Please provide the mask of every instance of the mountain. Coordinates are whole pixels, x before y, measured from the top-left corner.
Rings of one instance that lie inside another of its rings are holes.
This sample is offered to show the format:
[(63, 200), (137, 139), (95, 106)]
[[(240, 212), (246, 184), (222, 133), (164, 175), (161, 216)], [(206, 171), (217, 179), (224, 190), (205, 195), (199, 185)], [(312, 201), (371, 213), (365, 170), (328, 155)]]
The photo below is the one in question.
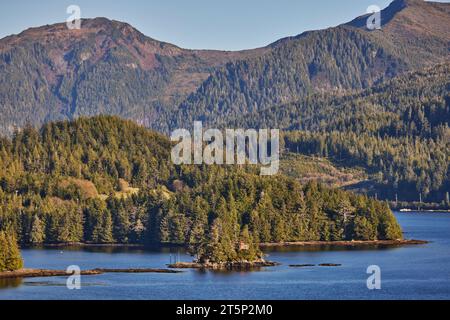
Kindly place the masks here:
[[(285, 130), (284, 142), (288, 151), (305, 155), (327, 158), (339, 167), (344, 163), (353, 170), (362, 168), (372, 183), (370, 194), (386, 199), (416, 200), (420, 197), (433, 202), (445, 202), (450, 187), (448, 142), (450, 133), (449, 81), (450, 5), (416, 0), (396, 0), (381, 12), (382, 29), (371, 31), (366, 28), (367, 15), (333, 28), (309, 32), (279, 40), (264, 48), (237, 52), (185, 49), (149, 38), (127, 24), (102, 18), (83, 20), (81, 30), (68, 30), (65, 24), (33, 28), (0, 40), (0, 132), (10, 135), (16, 127), (21, 129), (28, 124), (38, 126), (49, 121), (105, 114), (119, 115), (164, 133), (176, 128), (191, 126), (194, 120), (202, 120), (213, 127), (278, 128)], [(294, 157), (288, 163), (296, 166)]]
[(433, 3), (414, 0), (395, 0), (382, 14), (383, 26), (381, 30), (367, 31), (364, 26), (365, 17), (360, 17), (349, 23), (324, 30), (307, 32), (295, 37), (282, 39), (264, 48), (237, 52), (187, 50), (146, 37), (127, 24), (102, 18), (83, 20), (81, 30), (68, 30), (64, 24), (34, 28), (0, 40), (0, 133), (9, 134), (28, 123), (37, 126), (50, 120), (69, 119), (83, 115), (109, 114), (121, 116), (162, 132), (190, 124), (194, 119), (201, 119), (211, 124), (244, 114), (295, 101), (305, 95), (317, 92), (333, 92), (337, 94), (369, 87), (408, 71), (413, 71), (448, 59), (450, 37), (448, 27), (450, 23), (449, 4)]
[[(381, 12), (382, 28), (382, 32), (372, 32), (371, 35), (377, 38), (379, 42), (385, 38), (395, 47), (400, 55), (409, 63), (424, 66), (433, 64), (437, 62), (443, 62), (448, 55), (450, 34), (448, 26), (450, 10), (450, 5), (447, 3), (439, 3), (427, 2), (419, 0), (397, 0)], [(352, 21), (347, 25), (365, 29), (367, 16), (363, 16)]]
[[(212, 127), (251, 128), (278, 128), (283, 130), (286, 150), (303, 155), (328, 158), (337, 166), (355, 170), (364, 170), (369, 180), (354, 186), (354, 190), (392, 201), (427, 201), (449, 206), (450, 174), (450, 96), (450, 67), (449, 42), (450, 5), (417, 1), (395, 1), (381, 12), (382, 29), (373, 31), (366, 30), (367, 15), (343, 25), (325, 30), (309, 32), (273, 43), (271, 51), (259, 57), (231, 63), (211, 76), (196, 93), (189, 97), (172, 123), (172, 127), (189, 127), (193, 120), (200, 119)], [(291, 159), (285, 173), (303, 164)], [(311, 175), (319, 176), (313, 169)]]
[(305, 95), (315, 92), (331, 92), (337, 96), (350, 90), (367, 88), (406, 72), (416, 70), (449, 60), (450, 33), (448, 29), (450, 22), (450, 3), (432, 3), (416, 0), (396, 0), (381, 13), (383, 25), (381, 30), (369, 31), (365, 27), (367, 16), (359, 18), (347, 24), (324, 30), (307, 32), (296, 37), (283, 39), (271, 45), (272, 50), (258, 57), (229, 63), (226, 67), (217, 71), (193, 94), (183, 103), (179, 114), (173, 122), (172, 127), (181, 127), (195, 119), (201, 119), (213, 125), (244, 114), (295, 101)]
[(226, 52), (206, 50), (186, 50), (173, 45), (148, 38), (127, 24), (102, 18), (83, 20), (81, 30), (69, 30), (65, 23), (29, 29), (18, 35), (11, 36), (0, 40), (0, 133), (11, 133), (15, 127), (21, 128), (28, 123), (36, 125), (55, 119), (68, 119), (82, 115), (113, 114), (133, 119), (144, 125), (150, 126), (157, 123), (161, 112), (167, 112), (192, 92), (206, 79), (212, 71), (228, 62), (261, 53), (266, 49), (236, 52)]

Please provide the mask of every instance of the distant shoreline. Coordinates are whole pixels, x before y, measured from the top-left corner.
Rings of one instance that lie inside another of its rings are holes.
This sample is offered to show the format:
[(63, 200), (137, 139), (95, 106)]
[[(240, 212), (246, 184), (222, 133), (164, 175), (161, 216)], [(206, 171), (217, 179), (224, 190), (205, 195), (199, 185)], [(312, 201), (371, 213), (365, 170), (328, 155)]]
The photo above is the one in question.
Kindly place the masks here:
[(395, 212), (402, 213), (450, 213), (450, 209), (411, 209), (406, 208), (402, 209), (396, 209), (392, 210)]
[(301, 246), (305, 247), (320, 246), (338, 246), (345, 247), (368, 246), (378, 245), (387, 246), (391, 246), (414, 245), (421, 245), (430, 243), (424, 240), (416, 240), (413, 239), (409, 240), (384, 240), (362, 241), (312, 241), (290, 242), (268, 243), (261, 243), (260, 246), (261, 248), (282, 247), (288, 247)]
[[(357, 240), (347, 241), (307, 241), (289, 242), (267, 243), (260, 243), (260, 248), (280, 247), (303, 246), (342, 246), (346, 247), (351, 246), (366, 246), (381, 245), (388, 246), (411, 245), (419, 245), (428, 244), (428, 241), (422, 240), (408, 239), (410, 240), (371, 240), (361, 241)], [(43, 248), (86, 247), (86, 248), (90, 247), (95, 248), (95, 247), (114, 248), (134, 248), (139, 249), (158, 248), (185, 247), (184, 245), (176, 244), (165, 244), (149, 246), (138, 244), (118, 244), (114, 243), (108, 244), (86, 243), (76, 242), (74, 243), (45, 244), (34, 246), (27, 245), (23, 248)]]

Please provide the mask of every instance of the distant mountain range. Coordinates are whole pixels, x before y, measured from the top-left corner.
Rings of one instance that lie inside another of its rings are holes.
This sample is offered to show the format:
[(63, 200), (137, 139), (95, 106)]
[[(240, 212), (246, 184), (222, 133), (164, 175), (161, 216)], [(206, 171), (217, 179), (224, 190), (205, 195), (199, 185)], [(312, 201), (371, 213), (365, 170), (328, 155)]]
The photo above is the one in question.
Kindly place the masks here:
[(1, 111), (0, 126), (1, 133), (11, 133), (15, 127), (21, 128), (26, 124), (38, 125), (51, 120), (68, 119), (83, 115), (111, 114), (133, 119), (144, 125), (153, 126), (157, 123), (160, 113), (168, 108), (172, 109), (200, 86), (213, 71), (234, 60), (247, 58), (264, 53), (267, 49), (236, 52), (228, 52), (201, 50), (188, 50), (148, 38), (126, 23), (111, 21), (105, 18), (97, 18), (90, 20), (83, 20), (81, 30), (69, 30), (65, 23), (29, 29), (16, 36), (11, 36), (0, 40), (0, 107)]
[(235, 52), (184, 49), (146, 37), (128, 24), (101, 18), (83, 20), (81, 30), (68, 30), (65, 23), (29, 29), (18, 35), (10, 36), (0, 40), (0, 133), (8, 135), (27, 124), (38, 126), (48, 121), (102, 114), (119, 115), (165, 133), (197, 118), (209, 123), (225, 122), (240, 116), (295, 102), (310, 94), (326, 92), (340, 95), (366, 88), (405, 73), (444, 63), (449, 60), (450, 26), (450, 4), (425, 2), (418, 0), (396, 0), (382, 12), (382, 30), (368, 31), (365, 26), (366, 17), (360, 17), (346, 24), (324, 30), (307, 32), (295, 37), (282, 39), (264, 48)]
[[(185, 49), (146, 37), (128, 24), (101, 18), (83, 20), (81, 30), (69, 30), (64, 23), (36, 28), (0, 40), (0, 135), (10, 135), (28, 125), (38, 127), (47, 122), (102, 114), (119, 116), (166, 134), (177, 128), (190, 128), (195, 120), (202, 120), (205, 126), (240, 128), (278, 128), (282, 130), (283, 161), (282, 170), (302, 181), (317, 177), (327, 178), (327, 172), (351, 172), (353, 186), (343, 180), (338, 182), (353, 190), (383, 199), (413, 202), (421, 200), (443, 207), (450, 207), (450, 27), (450, 4), (427, 2), (419, 0), (395, 0), (381, 12), (381, 30), (369, 31), (366, 26), (368, 16), (361, 16), (348, 23), (324, 30), (312, 31), (279, 40), (263, 48), (236, 52)], [(332, 169), (323, 169), (328, 160)], [(30, 153), (35, 154), (35, 147), (30, 146)]]

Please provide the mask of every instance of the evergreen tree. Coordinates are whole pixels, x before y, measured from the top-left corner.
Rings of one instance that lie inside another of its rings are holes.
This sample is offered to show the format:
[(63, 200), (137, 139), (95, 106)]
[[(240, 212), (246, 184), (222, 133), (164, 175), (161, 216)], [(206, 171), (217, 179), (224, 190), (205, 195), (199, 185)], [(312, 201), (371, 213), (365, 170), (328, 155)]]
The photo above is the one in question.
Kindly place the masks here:
[(8, 270), (7, 265), (8, 245), (5, 232), (1, 231), (0, 232), (0, 272), (3, 272)]
[(33, 216), (31, 229), (30, 234), (30, 243), (35, 244), (41, 244), (45, 242), (45, 226), (44, 224), (37, 214)]
[(262, 257), (262, 253), (259, 248), (258, 243), (255, 242), (252, 236), (249, 231), (248, 225), (245, 225), (242, 229), (240, 236), (240, 240), (238, 248), (238, 255), (240, 260), (254, 261)]
[(0, 272), (7, 271), (15, 271), (21, 269), (23, 266), (23, 261), (21, 257), (20, 250), (18, 246), (16, 238), (13, 232), (7, 231), (8, 232), (0, 231)]

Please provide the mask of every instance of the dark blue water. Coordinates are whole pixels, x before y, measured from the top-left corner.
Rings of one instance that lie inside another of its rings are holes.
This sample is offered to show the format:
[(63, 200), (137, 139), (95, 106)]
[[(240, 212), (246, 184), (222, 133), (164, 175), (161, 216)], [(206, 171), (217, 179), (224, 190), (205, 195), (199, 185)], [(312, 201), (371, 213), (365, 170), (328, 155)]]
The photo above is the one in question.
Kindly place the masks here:
[[(406, 238), (428, 240), (432, 242), (426, 245), (391, 248), (342, 249), (336, 248), (316, 248), (272, 251), (268, 252), (269, 259), (283, 264), (279, 267), (267, 268), (253, 272), (220, 272), (189, 270), (179, 274), (106, 274), (95, 276), (82, 276), (82, 290), (67, 290), (66, 285), (66, 278), (38, 278), (0, 282), (0, 299), (197, 299), (366, 299), (450, 299), (450, 214), (398, 213), (397, 217), (404, 230)], [(103, 267), (107, 268), (152, 267), (163, 268), (177, 249), (167, 249), (152, 252), (134, 249), (91, 249), (28, 249), (22, 251), (26, 267), (33, 268), (65, 269), (70, 265), (78, 265), (83, 269)], [(378, 265), (381, 269), (381, 290), (369, 290), (366, 283), (369, 276), (366, 272), (369, 265)], [(339, 267), (324, 267), (290, 268), (288, 264), (320, 264), (331, 263), (343, 264)], [(180, 253), (180, 260), (191, 261), (190, 256)]]

